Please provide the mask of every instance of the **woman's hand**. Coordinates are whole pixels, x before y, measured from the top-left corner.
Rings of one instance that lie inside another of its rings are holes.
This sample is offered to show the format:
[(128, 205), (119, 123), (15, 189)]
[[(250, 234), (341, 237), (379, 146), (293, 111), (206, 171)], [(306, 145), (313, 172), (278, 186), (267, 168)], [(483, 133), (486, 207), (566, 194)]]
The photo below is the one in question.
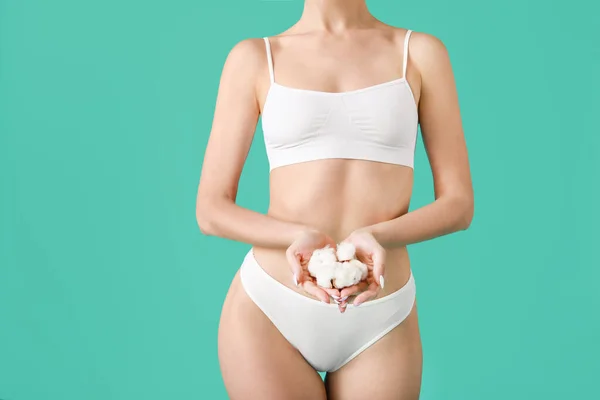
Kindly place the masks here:
[(337, 300), (341, 297), (339, 290), (334, 288), (330, 289), (321, 287), (316, 284), (316, 279), (311, 276), (308, 271), (308, 263), (314, 250), (320, 249), (328, 245), (336, 249), (336, 242), (328, 236), (316, 230), (307, 230), (302, 232), (292, 244), (288, 248), (286, 252), (287, 259), (290, 264), (296, 286), (302, 287), (308, 293), (314, 296), (325, 303), (330, 303), (329, 298), (330, 296)]
[(366, 279), (355, 285), (342, 289), (340, 295), (340, 311), (344, 311), (349, 296), (356, 295), (353, 304), (357, 306), (370, 299), (376, 297), (380, 289), (384, 288), (384, 279), (386, 251), (377, 241), (371, 233), (365, 230), (356, 230), (343, 241), (351, 243), (356, 247), (356, 258), (366, 264), (368, 269), (368, 274)]

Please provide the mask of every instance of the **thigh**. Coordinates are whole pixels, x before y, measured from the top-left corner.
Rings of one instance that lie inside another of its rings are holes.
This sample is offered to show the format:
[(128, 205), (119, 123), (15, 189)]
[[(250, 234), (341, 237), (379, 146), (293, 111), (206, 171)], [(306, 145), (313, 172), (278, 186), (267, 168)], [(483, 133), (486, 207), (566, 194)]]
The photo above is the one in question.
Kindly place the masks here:
[(238, 272), (234, 278), (224, 303), (219, 326), (218, 341), (218, 352), (221, 371), (226, 389), (231, 400), (259, 399), (264, 400), (326, 400), (325, 387), (320, 376), (304, 359), (296, 349), (284, 338), (273, 324), (248, 296), (242, 287)]
[(422, 371), (422, 348), (418, 323), (416, 301), (412, 310), (404, 321), (386, 335), (340, 369), (326, 376), (328, 399), (333, 400), (360, 400), (369, 398), (380, 400), (418, 400), (420, 394)]

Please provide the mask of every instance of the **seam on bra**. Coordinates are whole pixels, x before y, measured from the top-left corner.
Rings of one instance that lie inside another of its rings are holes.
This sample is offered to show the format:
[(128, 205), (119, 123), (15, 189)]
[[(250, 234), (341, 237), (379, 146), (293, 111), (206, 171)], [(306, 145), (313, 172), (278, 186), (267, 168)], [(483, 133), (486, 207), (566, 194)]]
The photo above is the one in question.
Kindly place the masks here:
[(411, 85), (406, 77), (402, 77), (396, 79), (365, 87), (353, 90), (338, 92), (331, 92), (292, 87), (279, 84), (280, 83), (274, 82), (270, 83), (266, 94), (261, 115), (265, 113), (269, 100), (272, 95), (271, 93), (274, 87), (278, 87), (286, 90), (322, 96), (345, 96), (362, 93), (394, 85), (401, 83), (405, 83), (411, 95), (412, 103), (414, 106), (415, 110), (418, 108), (414, 94)]
[(330, 119), (331, 114), (332, 115), (334, 107), (333, 105), (330, 105), (329, 108), (327, 115), (324, 120), (323, 122), (313, 135), (316, 136), (317, 136), (323, 132), (323, 128), (326, 126)]
[[(334, 107), (331, 104), (323, 121), (310, 137), (305, 138), (301, 144), (304, 145), (310, 142), (323, 131), (323, 129), (329, 121), (330, 117), (333, 112)], [(264, 131), (264, 116), (269, 100), (271, 89), (274, 83), (268, 90), (261, 114), (261, 129), (263, 132), (264, 140), (267, 145), (267, 135)], [(279, 147), (277, 149), (283, 150), (296, 147), (299, 143), (294, 143), (287, 146)]]
[(318, 138), (320, 134), (322, 134), (324, 128), (328, 122), (334, 110), (334, 106), (330, 105), (327, 114), (324, 118), (322, 122), (318, 124), (318, 126), (311, 134), (296, 142), (287, 144), (288, 145), (276, 147), (277, 151), (284, 151), (289, 149), (293, 149), (297, 147), (309, 146), (312, 143)]
[[(416, 136), (417, 136), (419, 120), (418, 109), (412, 90), (408, 81), (404, 79), (403, 81), (406, 85), (410, 98), (411, 107), (415, 115), (416, 120), (417, 128), (414, 133), (414, 143), (416, 143)], [(353, 113), (348, 110), (347, 105), (343, 97), (342, 102), (346, 110), (347, 118), (352, 127), (356, 129), (360, 132), (364, 134), (371, 134), (367, 131), (357, 123), (354, 117)], [(396, 107), (402, 108), (397, 105), (391, 106), (387, 109), (394, 114), (397, 112), (392, 109)], [(397, 147), (395, 146), (388, 146), (393, 148)], [(397, 146), (402, 147), (407, 148), (406, 146)], [(412, 145), (413, 149), (414, 149), (415, 145)], [(387, 147), (386, 145), (381, 147)]]
[(342, 96), (356, 94), (378, 89), (381, 88), (394, 85), (406, 80), (403, 76), (402, 78), (398, 78), (383, 82), (356, 89), (338, 92), (321, 91), (317, 90), (293, 87), (284, 85), (274, 82), (275, 85), (285, 89), (290, 90), (312, 94), (318, 95), (329, 96)]

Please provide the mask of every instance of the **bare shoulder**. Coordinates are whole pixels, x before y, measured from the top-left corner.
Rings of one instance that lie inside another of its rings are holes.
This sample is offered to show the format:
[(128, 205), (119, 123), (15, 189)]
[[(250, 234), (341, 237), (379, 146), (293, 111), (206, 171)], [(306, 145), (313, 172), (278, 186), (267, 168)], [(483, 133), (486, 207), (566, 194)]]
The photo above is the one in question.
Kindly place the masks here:
[(246, 38), (235, 43), (229, 51), (225, 62), (224, 69), (225, 75), (233, 75), (246, 77), (255, 76), (263, 70), (266, 63), (266, 52), (264, 39), (260, 38)]
[(439, 37), (427, 32), (413, 31), (410, 36), (409, 47), (410, 50), (409, 55), (413, 63), (421, 74), (433, 73), (450, 67), (450, 56), (446, 44)]
[(400, 27), (384, 24), (380, 25), (382, 33), (394, 42), (396, 46), (402, 46), (410, 30), (409, 44), (409, 57), (413, 63), (426, 69), (432, 65), (438, 64), (441, 62), (446, 62), (449, 58), (447, 48), (444, 42), (438, 37), (430, 33), (416, 30), (405, 27)]
[(229, 52), (228, 57), (229, 58), (236, 60), (244, 61), (252, 63), (263, 59), (265, 54), (265, 44), (264, 39), (260, 38), (247, 38), (239, 41), (233, 45)]

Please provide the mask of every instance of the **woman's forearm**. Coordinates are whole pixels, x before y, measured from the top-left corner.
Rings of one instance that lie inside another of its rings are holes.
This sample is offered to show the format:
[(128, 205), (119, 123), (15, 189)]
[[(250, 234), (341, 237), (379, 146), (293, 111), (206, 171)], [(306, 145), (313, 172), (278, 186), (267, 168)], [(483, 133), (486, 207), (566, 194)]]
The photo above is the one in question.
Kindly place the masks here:
[(383, 247), (399, 247), (428, 240), (458, 231), (467, 229), (471, 222), (473, 211), (473, 205), (472, 200), (464, 198), (448, 196), (439, 198), (429, 204), (394, 219), (362, 228), (372, 234)]
[(284, 221), (241, 207), (230, 201), (224, 201), (204, 207), (200, 206), (197, 210), (197, 220), (201, 231), (207, 235), (220, 237), (249, 244), (253, 246), (285, 249), (303, 232), (310, 228), (303, 225)]

